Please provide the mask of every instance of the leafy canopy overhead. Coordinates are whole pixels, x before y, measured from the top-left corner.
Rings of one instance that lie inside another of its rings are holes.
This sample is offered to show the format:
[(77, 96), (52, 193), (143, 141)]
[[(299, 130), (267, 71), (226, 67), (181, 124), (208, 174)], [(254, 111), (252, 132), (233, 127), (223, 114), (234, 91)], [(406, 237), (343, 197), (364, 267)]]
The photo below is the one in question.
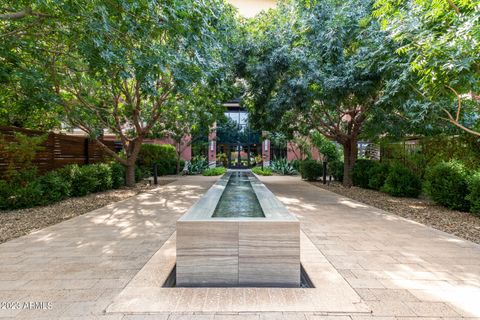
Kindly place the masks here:
[(394, 39), (400, 46), (396, 52), (410, 62), (404, 73), (413, 73), (418, 77), (416, 82), (411, 84), (410, 90), (415, 91), (416, 98), (423, 110), (434, 109), (454, 125), (466, 132), (480, 136), (480, 123), (479, 119), (480, 107), (480, 2), (469, 0), (450, 0), (440, 1), (418, 0), (401, 1), (395, 0), (376, 0), (374, 15), (381, 19), (383, 27), (392, 39)]

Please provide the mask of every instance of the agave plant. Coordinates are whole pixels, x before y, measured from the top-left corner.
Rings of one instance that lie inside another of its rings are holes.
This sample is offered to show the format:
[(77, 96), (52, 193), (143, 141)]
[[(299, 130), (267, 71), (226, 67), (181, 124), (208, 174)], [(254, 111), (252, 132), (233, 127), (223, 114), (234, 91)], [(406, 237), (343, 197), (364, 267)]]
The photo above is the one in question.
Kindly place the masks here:
[(201, 156), (194, 156), (188, 166), (188, 170), (189, 174), (198, 174), (202, 173), (205, 169), (207, 169), (209, 165), (207, 160), (205, 157)]
[(297, 172), (294, 168), (292, 164), (288, 162), (286, 158), (281, 158), (279, 159), (275, 159), (271, 161), (270, 168), (275, 172), (282, 175), (293, 175), (297, 174)]

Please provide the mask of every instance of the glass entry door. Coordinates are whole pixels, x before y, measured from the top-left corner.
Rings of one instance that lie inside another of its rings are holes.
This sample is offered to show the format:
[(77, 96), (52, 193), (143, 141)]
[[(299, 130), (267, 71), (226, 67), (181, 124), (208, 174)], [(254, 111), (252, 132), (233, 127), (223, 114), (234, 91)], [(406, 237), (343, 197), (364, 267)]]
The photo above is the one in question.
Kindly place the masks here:
[(246, 169), (255, 166), (259, 160), (258, 154), (259, 150), (257, 144), (248, 145), (237, 144), (233, 145), (230, 145), (229, 160), (229, 168)]

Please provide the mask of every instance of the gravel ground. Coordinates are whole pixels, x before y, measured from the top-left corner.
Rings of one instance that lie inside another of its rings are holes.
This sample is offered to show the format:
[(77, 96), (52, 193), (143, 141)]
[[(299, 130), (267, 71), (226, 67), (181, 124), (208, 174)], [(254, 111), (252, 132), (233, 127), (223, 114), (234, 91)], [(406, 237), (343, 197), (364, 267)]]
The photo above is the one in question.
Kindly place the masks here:
[(329, 185), (324, 185), (320, 182), (312, 182), (313, 185), (320, 187), (355, 200), (378, 208), (400, 216), (432, 227), (471, 241), (480, 244), (480, 218), (476, 217), (464, 212), (456, 211), (440, 206), (427, 199), (405, 198), (396, 198), (380, 192), (356, 187), (348, 188), (344, 188), (341, 184), (333, 182)]
[[(144, 183), (138, 183), (134, 188), (125, 188), (92, 194), (84, 197), (75, 198), (71, 198), (46, 206), (37, 207), (8, 211), (0, 211), (0, 243), (28, 234), (32, 232), (80, 215), (139, 194), (155, 187)], [(166, 180), (158, 179), (159, 185), (164, 185), (172, 182), (176, 180)]]

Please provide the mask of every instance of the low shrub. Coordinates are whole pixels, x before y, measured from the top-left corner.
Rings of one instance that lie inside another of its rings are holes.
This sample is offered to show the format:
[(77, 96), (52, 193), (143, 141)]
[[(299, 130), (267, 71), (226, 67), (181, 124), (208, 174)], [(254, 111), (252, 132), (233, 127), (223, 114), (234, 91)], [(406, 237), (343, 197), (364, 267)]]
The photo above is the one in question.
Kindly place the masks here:
[(227, 170), (223, 167), (217, 167), (213, 168), (209, 168), (203, 171), (202, 174), (202, 175), (207, 176), (216, 176), (225, 174)]
[(335, 180), (336, 181), (343, 182), (344, 169), (344, 165), (343, 161), (337, 160), (338, 161), (333, 161), (328, 163), (328, 167), (327, 168), (329, 173)]
[(40, 183), (43, 194), (43, 202), (46, 204), (60, 201), (70, 196), (72, 186), (70, 181), (66, 179), (57, 171), (51, 171), (44, 175), (39, 178)]
[(425, 182), (424, 187), (427, 194), (432, 200), (446, 207), (457, 210), (468, 211), (470, 207), (469, 201), (465, 197), (468, 193), (468, 180), (467, 182), (468, 173), (463, 163), (455, 160), (452, 160), (448, 162), (441, 162), (428, 169), (425, 175)]
[(470, 203), (470, 212), (474, 214), (475, 215), (480, 216), (480, 170), (476, 172), (469, 178), (468, 183), (468, 194), (467, 199)]
[(0, 180), (0, 209), (4, 210), (9, 208), (8, 207), (9, 199), (11, 195), (12, 188), (10, 184), (6, 181), (4, 180)]
[(355, 164), (352, 173), (352, 181), (354, 186), (356, 186), (364, 188), (369, 188), (369, 170), (371, 169), (378, 164), (375, 160), (359, 159), (355, 162)]
[(418, 177), (407, 168), (401, 165), (393, 165), (390, 169), (383, 186), (381, 189), (381, 191), (393, 196), (398, 197), (418, 197), (421, 192), (421, 187), (422, 187), (420, 178)]
[(125, 185), (125, 167), (121, 164), (117, 162), (114, 162), (110, 164), (111, 171), (112, 187), (112, 188), (117, 189)]
[(88, 166), (75, 166), (78, 168), (73, 168), (73, 175), (74, 179), (72, 181), (72, 196), (84, 196), (89, 194), (95, 191), (98, 187), (99, 182), (97, 180), (96, 173), (97, 175), (96, 169), (92, 166), (86, 165)]
[(124, 185), (124, 167), (118, 163), (112, 163), (110, 164), (96, 164), (80, 166), (75, 164), (66, 166), (60, 169), (49, 172), (42, 176), (35, 176), (36, 170), (29, 170), (17, 175), (20, 179), (13, 181), (0, 180), (0, 210), (25, 208), (57, 202), (62, 200), (70, 196), (84, 196), (96, 192), (104, 191), (113, 188), (117, 188)]
[(258, 175), (266, 176), (270, 176), (274, 173), (273, 172), (269, 167), (264, 167), (263, 169), (260, 167), (255, 167), (251, 169), (253, 173), (254, 173)]
[(99, 164), (95, 164), (88, 166), (93, 173), (97, 182), (96, 186), (92, 192), (99, 192), (107, 190), (112, 189), (113, 184), (112, 177), (112, 170), (109, 164), (101, 163)]
[(322, 163), (319, 162), (314, 160), (305, 160), (301, 162), (300, 167), (301, 178), (309, 181), (313, 181), (318, 179), (323, 174), (323, 170)]
[(71, 184), (71, 190), (70, 195), (76, 197), (84, 196), (94, 192), (104, 191), (113, 187), (111, 168), (106, 164), (96, 164), (80, 166), (76, 164), (68, 165), (57, 171), (61, 175), (65, 182)]
[(377, 164), (370, 168), (368, 172), (369, 177), (368, 186), (370, 188), (375, 190), (379, 190), (382, 188), (389, 173), (390, 166), (384, 163), (377, 163)]
[(14, 185), (7, 182), (1, 179), (0, 184), (0, 209), (17, 209), (30, 207), (38, 205), (44, 204), (43, 192), (40, 184), (38, 180), (34, 180), (27, 183), (23, 185)]

